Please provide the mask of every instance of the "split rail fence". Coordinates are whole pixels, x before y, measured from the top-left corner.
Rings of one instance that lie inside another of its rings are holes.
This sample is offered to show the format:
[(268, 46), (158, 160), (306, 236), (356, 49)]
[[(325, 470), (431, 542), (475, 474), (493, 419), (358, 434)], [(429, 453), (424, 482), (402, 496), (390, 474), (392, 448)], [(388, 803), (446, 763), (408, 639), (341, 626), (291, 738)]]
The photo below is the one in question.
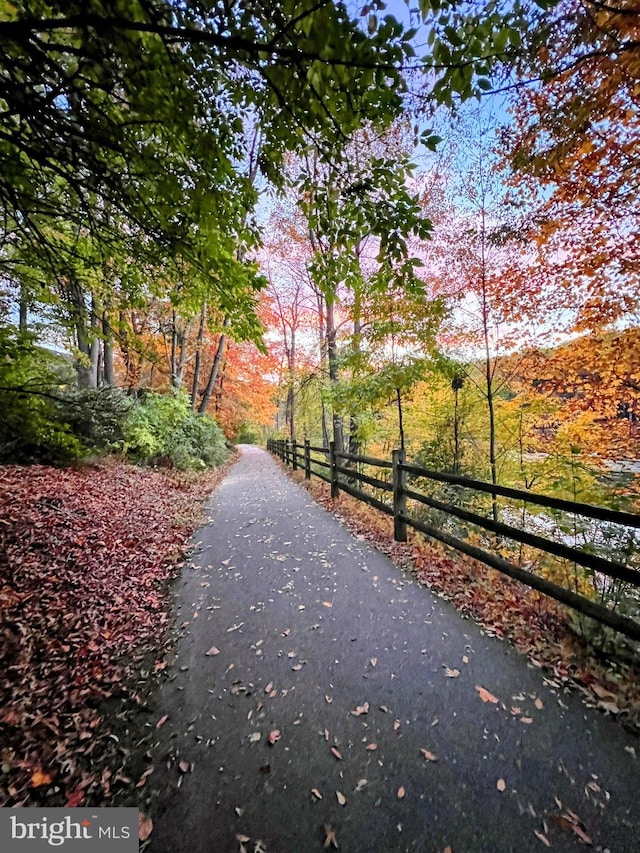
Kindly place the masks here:
[[(330, 484), (332, 498), (337, 498), (340, 490), (394, 518), (394, 540), (406, 542), (408, 526), (521, 582), (636, 641), (640, 641), (640, 623), (602, 604), (513, 563), (497, 553), (493, 553), (452, 535), (434, 524), (411, 515), (408, 508), (410, 503), (426, 506), (503, 537), (566, 560), (607, 577), (629, 584), (636, 589), (640, 601), (640, 571), (626, 564), (506, 524), (428, 495), (411, 487), (417, 478), (490, 494), (494, 500), (499, 496), (533, 505), (571, 513), (576, 517), (594, 520), (633, 529), (640, 529), (640, 516), (633, 514), (533, 493), (452, 474), (434, 471), (407, 462), (404, 450), (393, 450), (391, 461), (337, 451), (333, 442), (329, 447), (313, 446), (308, 440), (302, 444), (280, 439), (268, 439), (267, 450), (295, 470), (304, 470), (306, 480), (315, 476)], [(389, 496), (386, 501), (358, 488), (356, 483), (366, 485)], [(356, 466), (380, 469), (380, 476), (367, 475)]]

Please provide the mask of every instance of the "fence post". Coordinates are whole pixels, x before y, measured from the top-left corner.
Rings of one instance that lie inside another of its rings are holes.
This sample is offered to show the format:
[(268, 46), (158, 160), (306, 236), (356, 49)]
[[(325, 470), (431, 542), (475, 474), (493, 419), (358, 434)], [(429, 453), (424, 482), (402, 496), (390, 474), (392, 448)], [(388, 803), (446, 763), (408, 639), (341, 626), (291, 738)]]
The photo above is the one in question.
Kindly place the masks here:
[(310, 439), (305, 439), (304, 444), (304, 455), (305, 477), (306, 480), (310, 480), (311, 476), (310, 444)]
[(298, 467), (297, 451), (297, 447), (296, 443), (294, 439), (291, 440), (292, 463), (292, 467), (293, 471), (296, 471)]
[(394, 540), (400, 542), (407, 542), (407, 525), (401, 515), (405, 516), (407, 511), (406, 488), (406, 471), (402, 470), (400, 466), (405, 463), (405, 449), (392, 450), (393, 476), (393, 499), (394, 521)]
[(278, 443), (278, 455), (280, 459), (280, 460), (284, 462), (285, 458), (284, 449), (284, 440), (279, 438)]
[(339, 488), (337, 466), (337, 461), (335, 453), (336, 449), (335, 441), (330, 441), (330, 456), (331, 488), (331, 498), (336, 499), (339, 494)]

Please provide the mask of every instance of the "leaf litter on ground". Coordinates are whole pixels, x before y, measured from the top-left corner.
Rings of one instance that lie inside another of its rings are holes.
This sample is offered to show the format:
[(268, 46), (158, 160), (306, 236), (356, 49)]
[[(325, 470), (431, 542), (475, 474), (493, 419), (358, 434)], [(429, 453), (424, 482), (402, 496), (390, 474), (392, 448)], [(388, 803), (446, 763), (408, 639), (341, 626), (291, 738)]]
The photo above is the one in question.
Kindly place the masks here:
[[(126, 772), (117, 734), (113, 733), (114, 716), (102, 711), (104, 703), (141, 706), (140, 681), (164, 676), (163, 656), (169, 644), (170, 582), (183, 566), (189, 537), (202, 516), (203, 501), (228, 470), (228, 465), (204, 475), (165, 473), (110, 461), (74, 469), (57, 469), (42, 465), (0, 467), (0, 638), (5, 657), (0, 683), (0, 722), (4, 728), (0, 796), (1, 806), (111, 804), (115, 785), (134, 785), (141, 772)], [(115, 766), (110, 777), (102, 772), (109, 761)]]

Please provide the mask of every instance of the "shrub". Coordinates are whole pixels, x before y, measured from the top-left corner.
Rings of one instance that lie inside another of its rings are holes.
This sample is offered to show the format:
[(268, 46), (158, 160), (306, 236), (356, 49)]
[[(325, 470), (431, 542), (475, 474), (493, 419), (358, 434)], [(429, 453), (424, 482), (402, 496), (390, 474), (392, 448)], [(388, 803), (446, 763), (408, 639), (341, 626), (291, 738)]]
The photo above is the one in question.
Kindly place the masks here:
[(9, 326), (0, 326), (0, 408), (2, 415), (0, 422), (0, 462), (39, 462), (51, 464), (66, 464), (84, 456), (87, 448), (84, 442), (74, 434), (70, 426), (61, 415), (60, 406), (64, 399), (68, 368), (63, 357), (36, 346), (32, 337)]
[(150, 393), (128, 413), (123, 425), (124, 445), (125, 452), (137, 461), (149, 464), (168, 464), (181, 469), (219, 465), (228, 456), (223, 432), (215, 421), (206, 415), (198, 415), (191, 411), (186, 394), (162, 394)]
[(119, 388), (105, 387), (96, 390), (76, 388), (72, 386), (64, 393), (65, 402), (60, 405), (60, 415), (77, 438), (89, 444), (94, 448), (107, 451), (121, 448), (124, 440), (123, 425), (128, 414), (135, 405), (135, 400)]

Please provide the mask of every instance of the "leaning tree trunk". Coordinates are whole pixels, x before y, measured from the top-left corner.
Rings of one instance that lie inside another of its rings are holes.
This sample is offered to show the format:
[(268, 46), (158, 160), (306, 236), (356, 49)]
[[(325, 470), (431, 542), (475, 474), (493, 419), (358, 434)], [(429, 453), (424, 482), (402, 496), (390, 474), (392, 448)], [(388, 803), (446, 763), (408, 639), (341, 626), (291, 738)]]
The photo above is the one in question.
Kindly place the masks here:
[[(205, 414), (207, 410), (220, 369), (226, 344), (226, 333), (222, 332), (219, 339), (217, 349), (214, 358), (205, 390), (198, 409), (198, 414)], [(223, 328), (228, 328), (230, 324), (230, 318), (224, 317)]]

